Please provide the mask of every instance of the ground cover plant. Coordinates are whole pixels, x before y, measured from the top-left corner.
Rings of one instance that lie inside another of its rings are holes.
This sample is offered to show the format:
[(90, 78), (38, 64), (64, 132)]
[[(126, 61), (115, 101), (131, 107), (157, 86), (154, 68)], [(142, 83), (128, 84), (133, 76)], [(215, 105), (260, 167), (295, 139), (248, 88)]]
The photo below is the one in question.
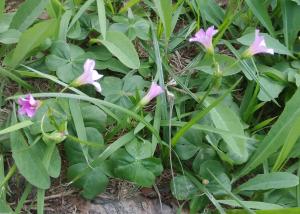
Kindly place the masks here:
[[(156, 180), (165, 169), (171, 172), (169, 185), (173, 196), (178, 202), (178, 212), (184, 209), (191, 213), (300, 213), (299, 159), (300, 153), (300, 41), (300, 2), (296, 0), (177, 0), (127, 0), (25, 0), (14, 12), (5, 10), (6, 1), (0, 0), (0, 40), (1, 46), (0, 91), (0, 140), (1, 144), (0, 165), (0, 213), (20, 213), (25, 201), (33, 191), (37, 205), (37, 213), (44, 213), (45, 194), (51, 183), (60, 176), (64, 167), (68, 178), (68, 184), (77, 187), (84, 198), (91, 199), (104, 192), (111, 178), (116, 178), (128, 181), (139, 187), (156, 188)], [(10, 182), (16, 174), (20, 174), (25, 181), (22, 197), (12, 208), (6, 199), (11, 193)], [(66, 160), (67, 166), (62, 165), (62, 160)]]

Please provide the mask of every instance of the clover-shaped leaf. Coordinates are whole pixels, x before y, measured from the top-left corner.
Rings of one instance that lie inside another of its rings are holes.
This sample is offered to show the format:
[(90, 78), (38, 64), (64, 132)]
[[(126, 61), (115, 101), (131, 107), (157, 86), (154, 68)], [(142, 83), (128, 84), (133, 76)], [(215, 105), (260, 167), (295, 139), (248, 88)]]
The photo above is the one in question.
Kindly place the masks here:
[(79, 76), (80, 76), (83, 71), (83, 64), (87, 57), (87, 56), (83, 50), (79, 47), (74, 45), (70, 45), (62, 41), (58, 41), (53, 44), (51, 51), (51, 54), (47, 56), (46, 60), (46, 64), (49, 69), (53, 71), (56, 71), (58, 78), (65, 82), (69, 83), (73, 80)]
[[(155, 182), (156, 176), (160, 175), (163, 170), (160, 160), (152, 157), (144, 159), (137, 159), (132, 156), (124, 149), (120, 149), (112, 155), (111, 158), (113, 169), (114, 176), (134, 182), (138, 185), (147, 187), (151, 187)], [(141, 157), (144, 155), (140, 155), (144, 152), (137, 152), (140, 154), (138, 155), (134, 152), (137, 156)]]
[(132, 107), (132, 103), (129, 97), (134, 96), (136, 91), (137, 90), (141, 90), (145, 87), (145, 82), (142, 77), (134, 75), (135, 76), (126, 76), (125, 78), (121, 79), (120, 79), (116, 77), (105, 77), (101, 82), (102, 89), (102, 93), (105, 97), (105, 100), (119, 105), (128, 108)]

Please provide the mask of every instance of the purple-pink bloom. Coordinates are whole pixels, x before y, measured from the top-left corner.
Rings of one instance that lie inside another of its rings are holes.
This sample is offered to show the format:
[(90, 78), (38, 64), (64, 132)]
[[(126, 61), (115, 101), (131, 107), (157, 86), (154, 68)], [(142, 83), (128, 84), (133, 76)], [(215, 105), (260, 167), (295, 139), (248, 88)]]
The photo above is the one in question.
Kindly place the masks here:
[(29, 94), (24, 98), (20, 98), (18, 99), (18, 103), (20, 106), (18, 113), (21, 115), (26, 115), (31, 118), (35, 115), (37, 110), (40, 106), (41, 105), (41, 101), (35, 100), (33, 96), (30, 94)]
[(198, 42), (202, 44), (206, 49), (207, 51), (212, 52), (213, 52), (213, 48), (212, 39), (214, 35), (219, 31), (215, 29), (214, 30), (214, 26), (210, 26), (205, 32), (203, 29), (201, 29), (195, 34), (196, 35), (188, 40), (191, 42)]
[(164, 92), (164, 91), (161, 86), (160, 86), (154, 82), (152, 82), (151, 86), (147, 94), (142, 98), (141, 103), (142, 105), (146, 105), (147, 104), (153, 99), (159, 95)]
[(253, 55), (261, 53), (265, 53), (274, 54), (274, 50), (271, 48), (267, 48), (266, 43), (264, 39), (264, 36), (259, 35), (259, 31), (257, 28), (255, 31), (255, 38), (253, 42), (249, 48), (245, 51), (244, 56), (249, 57), (253, 56)]
[(98, 92), (101, 92), (101, 87), (99, 82), (96, 81), (103, 77), (103, 75), (100, 75), (95, 69), (95, 61), (90, 59), (87, 59), (85, 62), (84, 67), (84, 71), (81, 76), (78, 77), (73, 83), (74, 86), (78, 86), (82, 85), (89, 84), (95, 85), (94, 86)]

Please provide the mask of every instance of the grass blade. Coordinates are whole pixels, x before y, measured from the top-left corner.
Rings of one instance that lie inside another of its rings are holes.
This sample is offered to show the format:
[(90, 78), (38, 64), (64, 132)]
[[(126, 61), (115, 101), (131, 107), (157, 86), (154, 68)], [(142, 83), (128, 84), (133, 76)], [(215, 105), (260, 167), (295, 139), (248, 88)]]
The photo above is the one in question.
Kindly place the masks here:
[[(300, 134), (300, 89), (298, 89), (291, 99), (288, 102), (283, 112), (277, 121), (273, 126), (266, 137), (262, 141), (250, 160), (248, 162), (244, 168), (237, 174), (236, 179), (248, 173), (264, 162), (266, 160), (275, 152), (282, 146), (288, 147), (288, 150), (283, 152), (286, 154), (292, 149), (294, 143), (298, 138)], [(280, 163), (282, 163), (284, 156), (280, 156)]]
[(195, 115), (189, 122), (176, 132), (175, 136), (172, 139), (172, 146), (175, 146), (179, 139), (183, 136), (186, 131), (194, 125), (200, 120), (215, 107), (234, 89), (237, 86), (241, 79), (239, 79), (234, 85), (221, 96), (217, 99), (211, 104), (206, 108)]
[(96, 0), (97, 2), (97, 8), (99, 21), (100, 27), (100, 31), (104, 40), (106, 39), (106, 18), (105, 5), (103, 0)]
[(267, 6), (265, 5), (265, 1), (259, 0), (245, 0), (248, 6), (253, 13), (256, 17), (269, 32), (272, 36), (273, 37), (275, 38), (275, 33), (270, 16), (269, 17)]

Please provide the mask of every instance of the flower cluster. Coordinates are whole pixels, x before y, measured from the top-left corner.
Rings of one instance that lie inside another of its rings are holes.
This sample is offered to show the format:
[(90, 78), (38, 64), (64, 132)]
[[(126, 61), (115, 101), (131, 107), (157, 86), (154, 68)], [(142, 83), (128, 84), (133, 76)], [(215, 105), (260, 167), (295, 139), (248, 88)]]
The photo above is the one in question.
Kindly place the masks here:
[[(244, 52), (242, 56), (245, 58), (251, 57), (257, 54), (263, 53), (274, 54), (274, 50), (272, 48), (268, 48), (265, 41), (264, 36), (260, 35), (260, 33), (258, 29), (256, 29), (255, 32), (255, 38), (254, 40), (248, 49)], [(219, 31), (214, 28), (214, 26), (210, 26), (206, 31), (204, 29), (200, 29), (195, 35), (195, 36), (190, 38), (189, 41), (192, 42), (197, 42), (203, 45), (207, 52), (209, 53), (213, 53), (214, 51), (212, 40), (214, 35)]]
[[(83, 85), (89, 84), (93, 85), (98, 92), (101, 92), (101, 86), (98, 80), (104, 76), (100, 74), (95, 70), (95, 61), (91, 59), (87, 59), (84, 64), (83, 69), (83, 73), (76, 79), (70, 85), (77, 87)], [(255, 39), (247, 50), (242, 55), (244, 58), (251, 57), (257, 54), (263, 53), (274, 54), (274, 50), (267, 47), (264, 37), (260, 34), (259, 30), (255, 30)], [(215, 29), (213, 25), (206, 30), (201, 29), (195, 34), (196, 35), (188, 40), (191, 42), (198, 42), (203, 45), (208, 53), (214, 53), (214, 50), (212, 40), (214, 35), (219, 31)], [(26, 115), (29, 117), (33, 117), (36, 113), (37, 109), (41, 106), (41, 101), (37, 100), (29, 93), (25, 98), (19, 98), (18, 102), (20, 106), (19, 113), (21, 115)], [(152, 82), (151, 86), (147, 94), (141, 99), (140, 103), (142, 106), (148, 103), (157, 96), (164, 92), (163, 88), (156, 83)]]
[[(100, 75), (95, 69), (95, 61), (90, 59), (87, 59), (83, 66), (84, 70), (84, 72), (76, 79), (71, 83), (71, 86), (75, 86), (75, 87), (88, 84), (94, 85), (95, 89), (99, 92), (101, 92), (101, 86), (99, 82), (96, 81), (103, 77), (103, 75)], [(31, 94), (27, 94), (25, 98), (19, 98), (18, 103), (20, 105), (19, 112), (20, 115), (26, 115), (31, 118), (35, 115), (42, 102), (38, 100), (35, 100), (33, 96)], [(147, 94), (141, 99), (140, 103), (141, 105), (145, 105), (148, 103), (157, 96), (164, 92), (164, 90), (160, 86), (153, 82)]]

